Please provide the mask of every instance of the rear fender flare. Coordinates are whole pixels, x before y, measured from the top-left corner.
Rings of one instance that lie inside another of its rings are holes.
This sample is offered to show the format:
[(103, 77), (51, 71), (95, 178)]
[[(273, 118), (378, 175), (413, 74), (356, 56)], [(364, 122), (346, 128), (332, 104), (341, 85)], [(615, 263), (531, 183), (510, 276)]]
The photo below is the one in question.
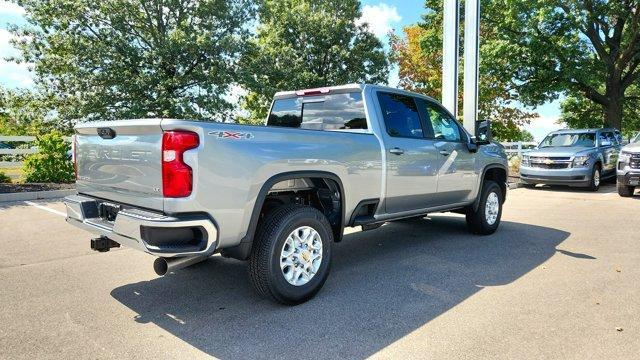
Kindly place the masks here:
[(334, 234), (334, 238), (337, 242), (341, 240), (343, 231), (345, 224), (345, 194), (343, 184), (339, 177), (334, 173), (322, 171), (296, 171), (292, 172), (281, 173), (273, 176), (266, 181), (261, 188), (256, 198), (246, 235), (242, 238), (241, 243), (252, 243), (255, 235), (260, 215), (260, 213), (270, 189), (277, 183), (287, 180), (298, 178), (320, 178), (334, 181), (338, 185), (340, 193), (341, 211), (341, 216), (339, 229), (339, 233)]

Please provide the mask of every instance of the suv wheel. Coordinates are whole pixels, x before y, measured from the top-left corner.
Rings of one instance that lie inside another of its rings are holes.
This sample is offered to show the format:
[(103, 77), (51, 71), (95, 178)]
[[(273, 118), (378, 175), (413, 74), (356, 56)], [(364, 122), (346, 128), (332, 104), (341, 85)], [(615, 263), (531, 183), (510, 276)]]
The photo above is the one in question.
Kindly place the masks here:
[(482, 191), (480, 195), (480, 202), (477, 210), (469, 209), (466, 215), (466, 222), (469, 229), (472, 233), (483, 235), (489, 235), (494, 233), (498, 228), (501, 218), (504, 195), (499, 185), (493, 181), (486, 181), (483, 185)]
[(331, 244), (333, 240), (333, 233), (329, 222), (321, 212), (311, 206), (291, 205), (285, 205), (270, 212), (261, 224), (254, 242), (249, 261), (249, 277), (256, 291), (263, 296), (284, 304), (293, 305), (302, 303), (312, 298), (321, 288), (328, 277), (331, 260)]
[(633, 186), (629, 186), (618, 183), (617, 188), (619, 196), (624, 197), (632, 197), (634, 193), (635, 189), (635, 187)]
[(592, 170), (591, 178), (589, 184), (588, 189), (591, 191), (597, 192), (599, 190), (601, 182), (601, 168), (600, 164), (595, 164)]

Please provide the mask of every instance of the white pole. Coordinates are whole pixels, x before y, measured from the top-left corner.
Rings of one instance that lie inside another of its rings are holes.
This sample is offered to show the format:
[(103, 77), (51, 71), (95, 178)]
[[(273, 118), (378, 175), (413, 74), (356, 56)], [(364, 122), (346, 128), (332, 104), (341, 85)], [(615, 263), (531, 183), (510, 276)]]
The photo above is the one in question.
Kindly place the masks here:
[(458, 75), (459, 43), (459, 0), (444, 0), (443, 27), (443, 55), (442, 104), (456, 117), (458, 113)]
[(480, 0), (465, 0), (465, 27), (464, 50), (464, 91), (463, 106), (464, 126), (471, 134), (475, 134), (475, 126), (477, 118), (478, 106), (479, 57), (479, 44), (480, 4)]

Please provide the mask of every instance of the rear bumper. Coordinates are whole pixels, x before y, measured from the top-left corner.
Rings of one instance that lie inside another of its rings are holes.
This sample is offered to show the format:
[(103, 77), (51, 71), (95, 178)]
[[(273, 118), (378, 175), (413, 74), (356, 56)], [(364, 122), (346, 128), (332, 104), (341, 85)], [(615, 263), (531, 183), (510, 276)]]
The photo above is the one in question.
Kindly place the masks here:
[(160, 214), (137, 208), (124, 208), (119, 211), (114, 221), (107, 221), (99, 217), (98, 210), (100, 200), (80, 195), (67, 196), (64, 201), (67, 209), (67, 222), (75, 226), (100, 236), (104, 236), (122, 245), (142, 251), (157, 256), (167, 257), (184, 256), (204, 256), (213, 254), (216, 250), (218, 230), (212, 220), (204, 215), (189, 215), (177, 217)]
[(542, 184), (559, 185), (582, 186), (589, 186), (592, 169), (590, 167), (584, 168), (552, 169), (545, 169), (526, 167), (520, 167), (520, 176), (522, 181), (529, 184)]

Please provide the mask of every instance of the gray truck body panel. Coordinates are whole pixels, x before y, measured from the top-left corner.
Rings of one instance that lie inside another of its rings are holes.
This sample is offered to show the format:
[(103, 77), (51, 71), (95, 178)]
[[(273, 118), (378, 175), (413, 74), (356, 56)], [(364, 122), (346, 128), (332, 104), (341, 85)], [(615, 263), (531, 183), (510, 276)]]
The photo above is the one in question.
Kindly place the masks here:
[[(507, 171), (507, 158), (501, 147), (495, 144), (482, 145), (475, 154), (468, 150), (466, 142), (452, 142), (424, 139), (391, 138), (385, 129), (383, 117), (376, 95), (378, 91), (398, 93), (434, 101), (421, 95), (379, 86), (365, 85), (348, 85), (331, 89), (338, 91), (362, 91), (367, 121), (367, 130), (353, 131), (326, 131), (168, 119), (129, 120), (82, 124), (77, 127), (78, 192), (81, 196), (124, 204), (129, 207), (147, 209), (177, 220), (184, 214), (202, 214), (208, 218), (215, 229), (215, 249), (232, 248), (249, 237), (257, 203), (272, 179), (297, 178), (301, 174), (329, 175), (339, 180), (342, 188), (343, 226), (347, 226), (359, 204), (372, 198), (379, 202), (373, 218), (382, 221), (435, 211), (456, 209), (475, 203), (482, 184), (482, 174), (493, 166)], [(184, 130), (196, 132), (200, 138), (200, 146), (185, 153), (184, 160), (193, 170), (193, 192), (187, 198), (162, 198), (161, 153), (162, 132), (171, 130)], [(104, 139), (96, 135), (97, 128), (112, 128), (117, 135), (112, 139)], [(86, 225), (86, 216), (75, 216), (70, 223)], [(278, 93), (275, 99), (296, 96), (294, 92)], [(399, 156), (388, 152), (393, 148), (404, 148), (404, 154)], [(147, 249), (151, 254), (167, 256)], [(104, 229), (95, 233), (105, 236)], [(227, 138), (224, 132), (236, 134)]]

